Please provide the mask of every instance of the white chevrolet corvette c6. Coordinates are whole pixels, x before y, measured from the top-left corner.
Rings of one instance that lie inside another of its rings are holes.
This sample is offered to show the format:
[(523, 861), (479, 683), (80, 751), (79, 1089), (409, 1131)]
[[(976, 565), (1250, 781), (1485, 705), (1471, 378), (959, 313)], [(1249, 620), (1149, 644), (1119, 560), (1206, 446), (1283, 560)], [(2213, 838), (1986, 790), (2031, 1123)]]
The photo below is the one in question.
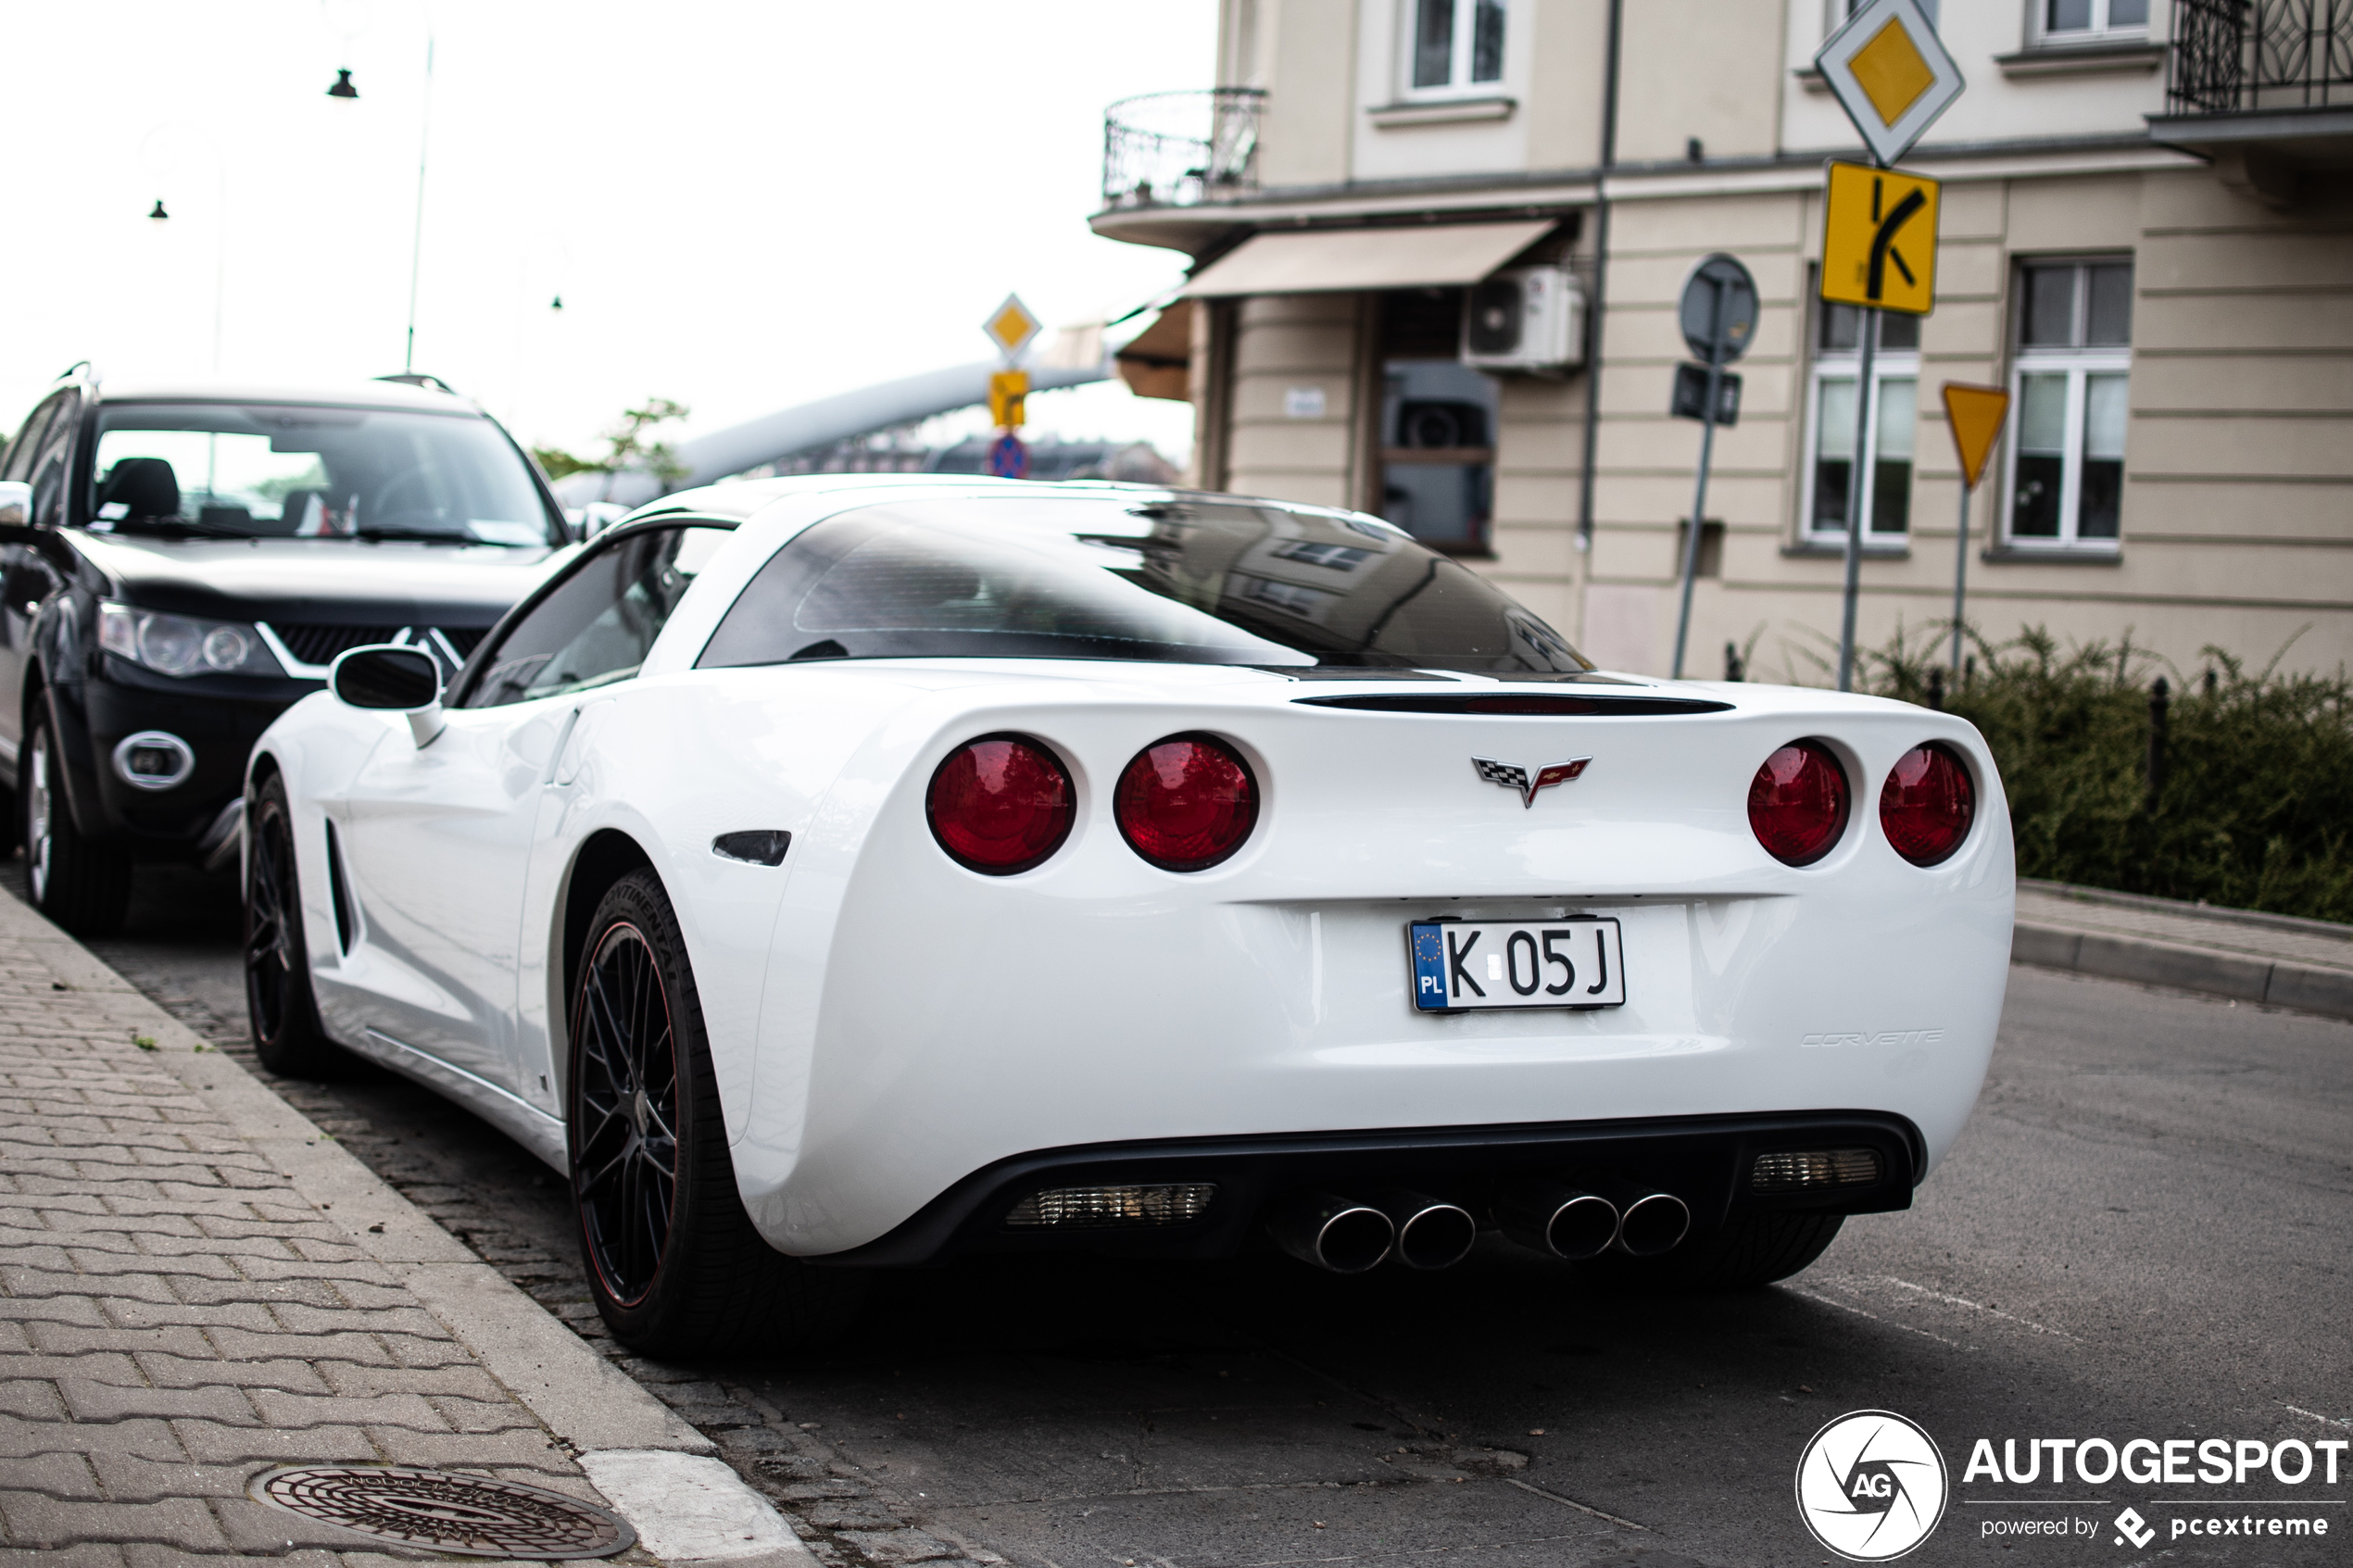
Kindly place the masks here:
[(2004, 997), (2015, 884), (2007, 815), (1991, 755), (1969, 723), (1894, 701), (1767, 685), (1668, 683), (1595, 671), (1548, 626), (1466, 568), (1374, 518), (1283, 503), (1105, 484), (837, 476), (733, 484), (665, 498), (576, 549), (450, 679), (418, 648), (357, 648), (258, 743), (246, 790), (247, 990), (261, 1058), (280, 1073), (326, 1072), (346, 1049), (415, 1076), (503, 1127), (568, 1177), (596, 1298), (622, 1340), (652, 1350), (794, 1340), (838, 1317), (866, 1271), (974, 1253), (1079, 1247), (1202, 1259), (1271, 1241), (1327, 1269), (1451, 1265), (1487, 1231), (1604, 1272), (1701, 1286), (1763, 1283), (1806, 1267), (1852, 1213), (1898, 1210), (1957, 1134), (1981, 1086)]

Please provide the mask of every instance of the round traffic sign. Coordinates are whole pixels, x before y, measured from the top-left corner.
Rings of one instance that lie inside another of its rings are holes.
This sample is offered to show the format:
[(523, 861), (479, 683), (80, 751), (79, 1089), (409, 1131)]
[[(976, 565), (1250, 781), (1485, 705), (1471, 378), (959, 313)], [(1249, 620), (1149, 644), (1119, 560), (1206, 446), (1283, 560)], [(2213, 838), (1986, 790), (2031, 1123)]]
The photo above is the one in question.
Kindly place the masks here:
[(1680, 325), (1692, 353), (1705, 363), (1729, 364), (1742, 357), (1752, 345), (1758, 318), (1758, 300), (1755, 281), (1743, 264), (1730, 254), (1715, 253), (1704, 258), (1692, 270), (1682, 290), (1679, 309)]

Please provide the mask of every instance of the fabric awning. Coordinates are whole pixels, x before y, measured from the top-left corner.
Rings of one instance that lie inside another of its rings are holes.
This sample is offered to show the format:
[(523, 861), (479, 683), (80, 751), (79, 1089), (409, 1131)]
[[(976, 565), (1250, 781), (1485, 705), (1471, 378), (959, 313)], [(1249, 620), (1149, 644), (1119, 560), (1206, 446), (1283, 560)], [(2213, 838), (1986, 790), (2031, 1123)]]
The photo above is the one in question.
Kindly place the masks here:
[(1546, 219), (1511, 222), (1274, 232), (1256, 234), (1191, 280), (1181, 293), (1191, 297), (1376, 290), (1466, 284), (1479, 281), (1551, 231), (1557, 220)]

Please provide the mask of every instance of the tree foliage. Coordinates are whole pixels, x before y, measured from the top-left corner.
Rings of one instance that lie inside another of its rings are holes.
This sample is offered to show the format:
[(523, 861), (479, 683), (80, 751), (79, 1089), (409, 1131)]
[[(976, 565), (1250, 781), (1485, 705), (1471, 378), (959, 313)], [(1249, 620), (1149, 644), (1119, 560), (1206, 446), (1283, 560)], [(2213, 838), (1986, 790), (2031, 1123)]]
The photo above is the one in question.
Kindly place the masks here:
[(557, 447), (532, 447), (532, 455), (551, 480), (578, 472), (610, 473), (635, 469), (654, 475), (667, 487), (686, 476), (689, 471), (670, 444), (649, 438), (657, 427), (686, 419), (691, 412), (686, 406), (670, 399), (650, 396), (637, 407), (626, 409), (602, 437), (609, 450), (600, 458), (584, 458)]

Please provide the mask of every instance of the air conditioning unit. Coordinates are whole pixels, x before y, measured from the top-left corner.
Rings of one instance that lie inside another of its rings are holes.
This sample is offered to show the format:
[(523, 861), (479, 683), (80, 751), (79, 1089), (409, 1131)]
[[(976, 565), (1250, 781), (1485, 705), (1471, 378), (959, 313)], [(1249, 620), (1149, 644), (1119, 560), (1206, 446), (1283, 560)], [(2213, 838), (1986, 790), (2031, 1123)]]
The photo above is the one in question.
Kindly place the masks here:
[(1469, 289), (1463, 321), (1461, 358), (1466, 364), (1490, 370), (1559, 373), (1582, 363), (1584, 301), (1580, 286), (1571, 272), (1559, 267), (1524, 267), (1500, 271)]

